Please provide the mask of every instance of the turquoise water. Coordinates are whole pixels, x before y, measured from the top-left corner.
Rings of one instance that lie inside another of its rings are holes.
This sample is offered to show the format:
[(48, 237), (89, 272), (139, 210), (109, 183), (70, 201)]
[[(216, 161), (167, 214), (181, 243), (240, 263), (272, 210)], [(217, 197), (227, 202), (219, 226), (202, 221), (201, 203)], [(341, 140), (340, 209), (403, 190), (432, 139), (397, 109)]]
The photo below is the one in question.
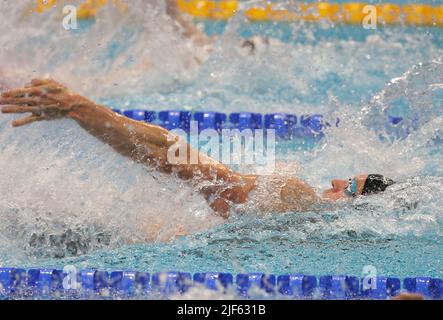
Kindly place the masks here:
[(179, 270), (193, 273), (205, 271), (242, 272), (261, 272), (278, 274), (293, 273), (301, 273), (319, 276), (327, 274), (343, 274), (362, 275), (364, 266), (376, 266), (378, 274), (398, 277), (419, 276), (442, 277), (442, 239), (434, 237), (396, 236), (382, 238), (372, 234), (358, 235), (350, 229), (343, 234), (326, 237), (319, 235), (308, 235), (304, 240), (291, 235), (300, 225), (307, 224), (303, 218), (287, 215), (282, 217), (261, 219), (254, 218), (234, 219), (223, 226), (195, 236), (189, 237), (166, 244), (151, 244), (124, 246), (115, 250), (100, 250), (90, 255), (59, 260), (39, 260), (37, 264), (49, 267), (71, 265), (84, 268), (92, 266), (107, 271), (125, 269), (146, 270), (153, 272), (159, 270)]
[[(188, 70), (179, 62), (190, 53), (176, 47), (161, 19), (143, 17), (144, 28), (131, 28), (122, 22), (114, 23), (101, 20), (74, 33), (61, 33), (52, 19), (37, 32), (26, 24), (14, 39), (6, 34), (6, 22), (0, 25), (5, 51), (17, 53), (1, 70), (7, 79), (14, 76), (23, 81), (37, 74), (50, 74), (76, 90), (114, 108), (171, 109), (268, 112), (321, 113), (331, 119), (342, 118), (341, 126), (328, 131), (325, 139), (312, 148), (295, 148), (296, 142), (280, 143), (276, 160), (284, 165), (279, 170), (300, 176), (320, 191), (327, 187), (331, 178), (351, 176), (360, 172), (382, 172), (400, 182), (392, 192), (320, 212), (236, 216), (224, 223), (212, 217), (204, 201), (184, 184), (146, 170), (118, 156), (68, 121), (43, 123), (18, 131), (11, 130), (5, 117), (0, 117), (0, 178), (2, 182), (0, 204), (0, 265), (28, 267), (63, 267), (71, 263), (79, 268), (132, 269), (153, 272), (168, 270), (190, 271), (251, 272), (361, 275), (364, 266), (373, 265), (379, 274), (402, 277), (411, 276), (443, 277), (443, 212), (443, 173), (441, 131), (443, 100), (443, 29), (396, 27), (368, 31), (348, 26), (284, 24), (247, 24), (240, 18), (228, 23), (205, 23), (205, 31), (218, 36), (214, 51), (202, 66)], [(143, 221), (169, 220), (163, 232), (182, 224), (189, 230), (189, 236), (167, 241), (147, 241), (136, 225)], [(242, 39), (258, 34), (271, 37), (271, 45), (260, 48), (254, 56), (246, 56), (241, 49)], [(420, 122), (406, 139), (395, 139), (397, 133), (406, 131), (418, 113)], [(405, 120), (399, 127), (385, 126), (388, 115), (404, 116)], [(155, 66), (142, 70), (145, 55), (158, 62)], [(37, 24), (40, 17), (30, 22), (31, 26)], [(29, 59), (37, 51), (37, 59)]]

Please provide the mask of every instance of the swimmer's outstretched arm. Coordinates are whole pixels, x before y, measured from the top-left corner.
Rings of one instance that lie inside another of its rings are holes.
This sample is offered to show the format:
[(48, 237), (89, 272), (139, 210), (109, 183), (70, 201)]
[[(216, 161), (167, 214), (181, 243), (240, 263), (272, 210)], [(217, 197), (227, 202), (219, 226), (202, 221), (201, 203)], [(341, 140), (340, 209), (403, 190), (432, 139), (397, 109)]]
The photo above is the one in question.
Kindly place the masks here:
[(189, 19), (185, 15), (180, 9), (178, 5), (177, 0), (166, 0), (166, 13), (172, 18), (176, 21), (183, 31), (183, 35), (187, 38), (194, 38), (198, 45), (206, 45), (212, 42), (211, 38), (209, 37), (203, 32), (195, 26), (191, 19)]
[(74, 119), (82, 127), (97, 138), (113, 147), (117, 152), (138, 162), (155, 168), (165, 173), (174, 173), (181, 179), (203, 180), (209, 183), (201, 191), (215, 211), (223, 216), (227, 217), (229, 210), (229, 202), (240, 203), (246, 201), (248, 191), (253, 188), (255, 178), (243, 176), (234, 172), (224, 165), (193, 149), (185, 142), (187, 150), (187, 159), (196, 158), (200, 160), (197, 164), (179, 163), (175, 164), (168, 161), (168, 151), (170, 147), (178, 142), (180, 137), (156, 125), (135, 121), (117, 114), (111, 110), (75, 93), (53, 80), (47, 79), (36, 79), (24, 88), (12, 90), (2, 94), (0, 100), (3, 113), (30, 113), (32, 114), (13, 122), (13, 126), (18, 127), (38, 121), (58, 119), (66, 117)]

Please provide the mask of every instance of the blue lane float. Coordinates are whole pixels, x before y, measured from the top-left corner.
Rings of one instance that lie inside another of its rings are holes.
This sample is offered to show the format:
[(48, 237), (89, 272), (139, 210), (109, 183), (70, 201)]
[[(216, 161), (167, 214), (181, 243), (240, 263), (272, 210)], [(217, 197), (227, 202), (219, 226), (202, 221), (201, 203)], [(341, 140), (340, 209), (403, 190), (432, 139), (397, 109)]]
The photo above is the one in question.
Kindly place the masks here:
[(0, 299), (78, 299), (93, 298), (104, 299), (136, 297), (141, 298), (167, 299), (173, 295), (183, 295), (191, 289), (198, 290), (206, 289), (217, 292), (234, 294), (241, 299), (253, 299), (258, 296), (276, 299), (282, 298), (303, 299), (345, 300), (366, 299), (386, 300), (397, 295), (402, 292), (419, 293), (427, 299), (443, 300), (443, 280), (429, 277), (409, 277), (402, 280), (398, 278), (381, 276), (368, 279), (345, 275), (330, 275), (318, 277), (299, 274), (286, 274), (277, 276), (272, 274), (256, 273), (242, 273), (235, 275), (228, 273), (209, 272), (192, 274), (184, 272), (166, 272), (150, 274), (131, 270), (106, 272), (93, 269), (87, 269), (76, 273), (75, 282), (72, 281), (72, 274), (55, 269), (42, 269), (0, 268)]
[(200, 132), (206, 129), (214, 129), (218, 131), (221, 131), (224, 127), (225, 129), (225, 124), (227, 120), (227, 115), (222, 113), (212, 112), (198, 112), (194, 114), (194, 120), (198, 122), (198, 126), (199, 132)]
[(276, 136), (282, 139), (291, 139), (293, 132), (297, 125), (297, 116), (292, 114), (277, 113), (275, 114), (265, 114), (265, 129), (274, 129), (276, 132)]
[(248, 274), (238, 274), (236, 277), (237, 293), (242, 297), (248, 298), (250, 297), (249, 293), (254, 290), (260, 290), (264, 293), (273, 295), (275, 293), (276, 285), (276, 279), (275, 275), (268, 275), (260, 273), (252, 273)]
[(160, 293), (161, 295), (166, 297), (175, 294), (183, 294), (187, 292), (193, 285), (192, 276), (190, 273), (180, 272), (169, 272), (165, 273), (157, 273), (153, 275), (152, 280), (152, 288), (156, 293)]
[(443, 299), (443, 279), (435, 279), (424, 277), (417, 277), (415, 278), (404, 278), (404, 288), (409, 292), (414, 293), (418, 293), (422, 294), (427, 297), (434, 299)]
[(397, 295), (401, 289), (401, 283), (400, 279), (396, 278), (384, 277), (378, 277), (374, 279), (369, 279), (367, 284), (368, 288), (364, 288), (364, 283), (362, 280), (361, 287), (361, 296), (365, 298), (381, 300), (387, 299), (388, 297)]
[(298, 274), (291, 275), (280, 275), (277, 279), (277, 287), (279, 293), (285, 296), (290, 296), (302, 298), (312, 298), (317, 287), (317, 280), (315, 276), (297, 275)]
[[(123, 112), (123, 115), (134, 120), (147, 122), (151, 122), (155, 121), (156, 117), (156, 113), (152, 111), (140, 110), (135, 109), (133, 110), (127, 110)], [(119, 110), (115, 110), (113, 111), (118, 111), (119, 114), (120, 112)]]
[[(191, 113), (187, 111), (171, 110), (163, 111), (158, 113), (159, 122), (155, 123), (167, 129), (168, 130), (181, 129), (187, 132), (189, 131), (191, 118)], [(154, 123), (156, 121), (149, 121)]]
[[(157, 124), (169, 130), (179, 129), (189, 132), (190, 128), (190, 124), (192, 120), (197, 121), (199, 132), (206, 129), (213, 129), (219, 132), (224, 129), (254, 130), (261, 129), (274, 129), (279, 140), (306, 139), (317, 141), (324, 137), (324, 131), (331, 126), (339, 127), (340, 123), (340, 118), (335, 119), (332, 124), (327, 121), (323, 115), (319, 114), (298, 115), (287, 113), (275, 113), (263, 115), (259, 113), (243, 112), (238, 112), (227, 114), (216, 112), (193, 112), (181, 110), (167, 110), (159, 112), (139, 109), (129, 110), (111, 109), (117, 113), (123, 115), (134, 120)], [(393, 135), (398, 138), (403, 138), (418, 127), (418, 119), (413, 120), (413, 127), (407, 128), (405, 132), (396, 132), (402, 129), (402, 124), (405, 118), (399, 117), (389, 116), (387, 120)]]
[(319, 280), (319, 287), (322, 300), (323, 299), (329, 300), (342, 299), (354, 299), (360, 297), (360, 283), (358, 277), (346, 276), (322, 276)]
[(193, 278), (194, 284), (199, 284), (203, 286), (208, 289), (215, 291), (226, 291), (227, 288), (233, 286), (233, 275), (229, 273), (223, 273), (209, 272), (207, 273), (198, 273), (194, 274)]
[(229, 120), (231, 124), (233, 129), (237, 129), (241, 130), (250, 129), (254, 130), (257, 129), (262, 129), (263, 127), (262, 118), (263, 118), (261, 114), (257, 113), (242, 112), (240, 113), (231, 113), (229, 116)]
[[(323, 115), (303, 115), (299, 117), (294, 114), (282, 113), (264, 114), (245, 112), (238, 112), (227, 114), (216, 112), (198, 112), (192, 113), (188, 111), (178, 110), (167, 110), (158, 112), (138, 109), (132, 110), (127, 110), (113, 109), (114, 112), (118, 113), (134, 120), (157, 124), (169, 130), (181, 129), (188, 133), (190, 129), (190, 122), (193, 120), (198, 122), (198, 128), (200, 132), (206, 129), (213, 129), (219, 132), (223, 129), (253, 130), (262, 129), (274, 129), (278, 138), (284, 140), (289, 140), (295, 138), (303, 139), (310, 138), (317, 139), (323, 137), (323, 131), (331, 125), (324, 120)], [(336, 125), (338, 126), (339, 120), (337, 119)]]
[(150, 280), (150, 275), (147, 273), (131, 271), (115, 271), (110, 274), (110, 287), (111, 291), (114, 295), (133, 296), (138, 293), (147, 294), (151, 291)]
[[(47, 297), (51, 296), (55, 292), (63, 290), (63, 281), (64, 277), (63, 272), (59, 270), (47, 269), (32, 269), (22, 275), (22, 284), (26, 283), (25, 290), (29, 295), (34, 296)], [(18, 286), (19, 290), (20, 292), (20, 286)]]

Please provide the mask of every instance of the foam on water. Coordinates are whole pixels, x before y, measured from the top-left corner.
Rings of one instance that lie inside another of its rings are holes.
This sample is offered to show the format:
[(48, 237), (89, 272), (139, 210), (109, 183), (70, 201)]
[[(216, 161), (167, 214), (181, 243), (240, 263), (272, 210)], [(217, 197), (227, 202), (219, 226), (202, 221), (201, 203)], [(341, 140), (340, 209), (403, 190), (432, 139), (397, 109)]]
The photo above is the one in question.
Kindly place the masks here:
[[(62, 25), (63, 18), (61, 5), (42, 14), (32, 13), (30, 10), (34, 1), (29, 0), (14, 4), (2, 1), (2, 19), (0, 23), (2, 52), (0, 54), (1, 68), (4, 81), (9, 84), (18, 85), (32, 77), (44, 75), (50, 75), (89, 95), (115, 97), (136, 92), (145, 94), (156, 92), (166, 84), (170, 88), (178, 79), (184, 79), (193, 74), (189, 72), (196, 63), (196, 53), (191, 44), (191, 40), (183, 39), (171, 18), (165, 14), (165, 1), (143, 1), (139, 0), (131, 2), (131, 10), (124, 14), (117, 7), (109, 6), (101, 12), (95, 23), (83, 26), (77, 31), (66, 31)], [(65, 4), (78, 3), (82, 1), (65, 1)]]
[[(113, 150), (97, 141), (81, 130), (73, 122), (66, 120), (50, 123), (40, 124), (27, 128), (25, 134), (9, 127), (4, 117), (1, 122), (2, 134), (0, 139), (2, 147), (0, 204), (2, 217), (1, 232), (3, 238), (2, 249), (6, 246), (16, 246), (19, 253), (24, 249), (30, 254), (62, 256), (85, 253), (95, 248), (106, 246), (114, 247), (123, 243), (173, 239), (176, 233), (185, 232), (193, 232), (209, 227), (218, 221), (211, 213), (204, 200), (200, 195), (194, 193), (189, 186), (181, 183), (174, 183), (162, 175), (148, 170), (115, 154)], [(84, 239), (77, 244), (76, 238)], [(172, 200), (170, 194), (175, 194)]]
[[(163, 2), (133, 1), (128, 15), (109, 7), (94, 23), (75, 32), (62, 30), (60, 16), (53, 10), (41, 15), (22, 15), (27, 4), (14, 4), (4, 1), (0, 29), (1, 82), (11, 86), (21, 85), (34, 76), (49, 75), (83, 94), (114, 102), (114, 107), (133, 107), (205, 109), (228, 112), (242, 110), (266, 113), (271, 110), (301, 114), (309, 112), (322, 113), (330, 120), (338, 117), (342, 120), (339, 129), (331, 127), (317, 148), (277, 154), (277, 161), (295, 164), (285, 171), (297, 168), (297, 173), (319, 190), (324, 189), (331, 178), (352, 176), (360, 172), (381, 172), (401, 182), (395, 187), (409, 185), (407, 189), (357, 201), (353, 204), (328, 208), (327, 212), (263, 217), (238, 217), (225, 225), (182, 240), (190, 250), (204, 246), (220, 251), (219, 245), (211, 245), (211, 239), (230, 241), (232, 245), (266, 240), (273, 249), (284, 239), (290, 239), (288, 246), (330, 239), (360, 241), (391, 238), (429, 238), (441, 243), (442, 216), (441, 211), (443, 189), (440, 140), (443, 80), (441, 36), (441, 30), (414, 32), (400, 27), (369, 32), (352, 29), (347, 36), (336, 39), (318, 35), (332, 29), (343, 33), (345, 29), (335, 26), (292, 25), (290, 43), (270, 39), (271, 46), (264, 44), (250, 57), (241, 47), (242, 39), (237, 35), (244, 25), (241, 15), (229, 23), (224, 34), (216, 40), (213, 53), (200, 68), (196, 62), (203, 50), (177, 33), (173, 23), (164, 13)], [(13, 117), (1, 116), (0, 121), (0, 263), (19, 264), (42, 256), (63, 257), (88, 253), (97, 248), (117, 248), (124, 244), (172, 239), (182, 232), (193, 234), (222, 223), (221, 219), (213, 216), (202, 196), (195, 194), (188, 185), (142, 167), (121, 157), (68, 120), (37, 124), (16, 130), (8, 126)], [(386, 126), (388, 115), (406, 116), (399, 128)], [(245, 267), (235, 251), (228, 253), (231, 266)], [(395, 133), (411, 127), (411, 134), (405, 139), (394, 139)], [(173, 252), (159, 246), (143, 248), (148, 253)], [(107, 251), (99, 251), (91, 263), (100, 264)], [(162, 255), (163, 267), (177, 263)], [(413, 122), (417, 113), (421, 116), (418, 123)], [(171, 244), (171, 250), (181, 242)]]

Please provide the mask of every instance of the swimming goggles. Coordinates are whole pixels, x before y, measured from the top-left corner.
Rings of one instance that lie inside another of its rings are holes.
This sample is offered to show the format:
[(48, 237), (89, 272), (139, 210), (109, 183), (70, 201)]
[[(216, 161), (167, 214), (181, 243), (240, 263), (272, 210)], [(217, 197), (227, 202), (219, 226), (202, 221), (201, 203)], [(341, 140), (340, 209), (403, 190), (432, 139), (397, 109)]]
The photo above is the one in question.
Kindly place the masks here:
[(348, 181), (348, 185), (345, 190), (345, 193), (350, 196), (355, 197), (357, 196), (357, 182), (355, 178), (350, 178)]

